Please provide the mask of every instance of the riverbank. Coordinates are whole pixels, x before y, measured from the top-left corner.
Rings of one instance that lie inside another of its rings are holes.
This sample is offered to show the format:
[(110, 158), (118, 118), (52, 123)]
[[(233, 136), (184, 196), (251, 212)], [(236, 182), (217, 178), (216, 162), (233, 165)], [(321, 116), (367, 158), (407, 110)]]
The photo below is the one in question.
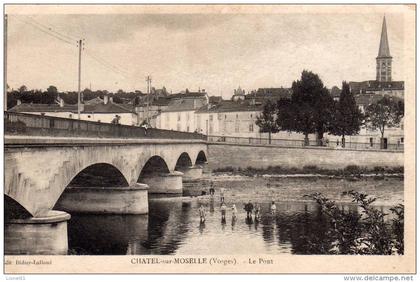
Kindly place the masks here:
[(351, 190), (366, 194), (377, 199), (374, 204), (384, 206), (392, 206), (404, 203), (404, 181), (400, 178), (391, 177), (380, 180), (372, 178), (363, 178), (358, 181), (353, 181), (342, 178), (320, 178), (316, 177), (312, 178), (292, 177), (283, 178), (273, 177), (250, 177), (246, 176), (226, 177), (221, 176), (213, 179), (216, 192), (215, 198), (218, 199), (220, 188), (225, 188), (225, 199), (228, 203), (234, 201), (238, 198), (242, 198), (258, 202), (268, 198), (277, 202), (314, 202), (305, 196), (314, 193), (320, 193), (332, 200), (342, 203), (351, 203), (351, 198), (342, 193)]
[(354, 179), (356, 180), (362, 178), (372, 178), (380, 180), (384, 179), (386, 177), (393, 177), (404, 178), (404, 167), (400, 166), (391, 167), (383, 166), (376, 166), (372, 168), (364, 167), (363, 166), (349, 165), (342, 169), (339, 168), (335, 169), (330, 169), (320, 168), (316, 166), (305, 166), (301, 168), (292, 167), (292, 168), (280, 166), (270, 166), (266, 168), (256, 168), (250, 166), (244, 169), (237, 167), (228, 166), (211, 170), (213, 176), (237, 176), (260, 177), (318, 177), (339, 178)]

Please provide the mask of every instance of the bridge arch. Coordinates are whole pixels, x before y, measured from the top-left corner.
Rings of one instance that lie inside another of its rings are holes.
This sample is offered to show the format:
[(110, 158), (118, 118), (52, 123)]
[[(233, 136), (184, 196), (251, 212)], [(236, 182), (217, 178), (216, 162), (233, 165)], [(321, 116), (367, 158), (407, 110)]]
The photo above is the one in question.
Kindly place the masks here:
[(118, 168), (111, 164), (107, 163), (96, 163), (86, 167), (76, 174), (67, 186), (68, 187), (125, 187), (129, 185), (125, 177)]
[(196, 159), (194, 163), (198, 165), (207, 163), (207, 158), (205, 152), (201, 150), (198, 154)]
[(74, 188), (91, 188), (102, 187), (106, 188), (117, 187), (126, 187), (129, 185), (125, 177), (117, 167), (112, 164), (100, 162), (88, 165), (75, 174), (70, 180), (67, 185), (63, 187), (55, 202), (52, 209), (65, 210), (62, 205), (63, 201), (65, 201), (67, 194), (74, 190)]
[(191, 159), (188, 153), (187, 152), (183, 152), (178, 158), (175, 166), (175, 170), (178, 170), (184, 167), (191, 167), (193, 164)]
[(162, 173), (169, 173), (170, 171), (166, 162), (163, 158), (157, 155), (153, 155), (155, 156), (150, 157), (144, 165), (139, 175), (138, 182), (142, 182), (140, 181), (143, 177)]

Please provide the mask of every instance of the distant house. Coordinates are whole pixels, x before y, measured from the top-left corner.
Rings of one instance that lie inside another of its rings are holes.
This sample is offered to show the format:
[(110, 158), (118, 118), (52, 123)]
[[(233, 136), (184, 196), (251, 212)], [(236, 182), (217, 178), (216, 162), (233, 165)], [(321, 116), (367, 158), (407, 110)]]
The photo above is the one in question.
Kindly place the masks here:
[(231, 100), (237, 102), (243, 100), (245, 100), (245, 90), (243, 90), (239, 85), (238, 89), (236, 89), (235, 88), (234, 93), (231, 99)]
[(244, 102), (240, 102), (224, 100), (218, 104), (207, 107), (205, 106), (196, 111), (197, 129), (198, 132), (208, 135), (227, 136), (248, 137), (256, 137), (258, 132), (258, 128), (255, 124), (256, 118), (262, 111), (262, 106), (251, 105), (251, 104)]
[(385, 81), (367, 80), (369, 81), (355, 82), (349, 82), (350, 91), (354, 94), (372, 94), (384, 96), (386, 95), (393, 96), (401, 98), (404, 98), (404, 81)]
[(139, 123), (140, 124), (147, 120), (148, 119), (149, 124), (153, 127), (158, 127), (157, 122), (158, 117), (162, 111), (166, 109), (170, 103), (170, 99), (166, 97), (161, 97), (157, 99), (152, 101), (148, 104), (146, 103), (142, 103), (136, 106), (135, 107), (135, 111), (138, 115)]
[[(203, 106), (203, 107), (196, 111), (197, 131), (204, 134), (223, 137), (226, 136), (248, 138), (268, 138), (268, 133), (261, 133), (259, 128), (256, 124), (257, 118), (261, 115), (263, 108), (264, 100), (258, 100), (262, 103), (254, 103), (249, 100), (235, 102), (230, 100), (224, 100), (216, 105), (212, 105), (208, 107)], [(283, 131), (272, 135), (273, 138), (282, 139), (296, 139), (301, 140), (303, 139), (303, 135), (299, 133), (292, 133)]]
[(274, 102), (278, 101), (280, 99), (290, 99), (291, 97), (292, 92), (290, 88), (285, 88), (281, 87), (279, 88), (259, 88), (259, 89), (255, 91), (255, 90), (245, 96), (245, 100), (246, 100), (253, 104), (260, 105), (264, 103), (265, 101), (270, 100)]
[(156, 118), (156, 127), (162, 129), (181, 131), (192, 132), (196, 131), (196, 120), (195, 111), (205, 105), (208, 105), (209, 99), (207, 93), (203, 91), (199, 92), (187, 92), (185, 93), (173, 94), (166, 97), (170, 99), (170, 101), (166, 108), (162, 110)]
[(223, 100), (222, 96), (210, 96), (209, 99), (209, 104), (212, 105), (216, 105), (222, 101)]
[[(86, 120), (106, 123), (110, 123), (117, 117), (119, 117), (119, 123), (127, 125), (138, 125), (138, 117), (132, 105), (127, 105), (115, 104), (112, 99), (105, 95), (102, 103), (96, 103), (100, 100), (96, 100), (90, 104), (81, 104), (80, 120)], [(16, 112), (32, 114), (78, 119), (78, 110), (77, 105), (65, 105), (62, 99), (58, 99), (58, 104), (19, 104), (8, 111), (12, 112)]]
[(104, 103), (104, 100), (99, 97), (95, 97), (95, 98), (86, 101), (85, 99), (84, 104), (86, 105), (95, 105)]

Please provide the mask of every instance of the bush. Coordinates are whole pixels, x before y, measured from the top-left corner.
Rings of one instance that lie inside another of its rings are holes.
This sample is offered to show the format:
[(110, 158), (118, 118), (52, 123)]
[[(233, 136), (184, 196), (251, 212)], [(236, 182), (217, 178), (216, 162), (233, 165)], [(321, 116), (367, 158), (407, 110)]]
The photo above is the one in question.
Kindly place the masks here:
[(384, 179), (384, 173), (400, 174), (404, 174), (404, 167), (402, 166), (388, 168), (388, 167), (377, 166), (372, 169), (355, 165), (350, 165), (342, 169), (328, 169), (320, 168), (315, 165), (308, 165), (301, 168), (291, 167), (273, 166), (269, 166), (266, 168), (256, 168), (249, 166), (245, 168), (236, 168), (229, 166), (221, 168), (217, 168), (212, 171), (218, 173), (237, 173), (241, 175), (251, 176), (267, 174), (271, 175), (294, 174), (317, 174), (334, 176), (341, 177), (354, 177), (350, 180), (358, 180), (355, 178), (361, 178), (363, 174), (374, 173), (377, 175), (374, 179)]
[(328, 224), (325, 232), (328, 236), (329, 240), (327, 245), (323, 249), (325, 254), (360, 254), (379, 255), (404, 254), (404, 206), (400, 204), (390, 209), (395, 216), (391, 223), (384, 221), (387, 214), (373, 207), (372, 204), (376, 199), (365, 194), (354, 191), (347, 191), (342, 194), (352, 197), (352, 202), (356, 203), (363, 212), (346, 211), (339, 208), (334, 201), (330, 200), (319, 193), (315, 193), (310, 195), (305, 195), (316, 201), (319, 205), (322, 213), (325, 217)]
[(212, 171), (215, 172), (222, 172), (220, 173), (229, 172), (235, 172), (235, 168), (234, 168), (231, 166), (225, 166), (227, 167), (217, 168)]
[(373, 170), (374, 173), (377, 174), (384, 174), (385, 172), (385, 168), (381, 166), (375, 166)]
[(364, 173), (365, 169), (362, 168), (356, 165), (349, 165), (344, 168), (343, 173), (344, 175), (348, 175), (359, 176), (363, 173)]

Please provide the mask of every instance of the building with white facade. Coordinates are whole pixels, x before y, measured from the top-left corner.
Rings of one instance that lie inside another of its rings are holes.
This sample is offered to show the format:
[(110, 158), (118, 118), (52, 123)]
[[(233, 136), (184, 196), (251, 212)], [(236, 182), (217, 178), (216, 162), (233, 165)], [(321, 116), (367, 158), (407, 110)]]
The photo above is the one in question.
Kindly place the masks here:
[[(138, 117), (134, 109), (129, 109), (130, 105), (115, 104), (113, 100), (106, 95), (101, 104), (97, 98), (94, 102), (86, 104), (81, 104), (80, 120), (84, 120), (107, 123), (111, 123), (116, 118), (118, 118), (120, 124), (129, 125), (139, 125)], [(19, 103), (8, 111), (12, 112), (16, 112), (42, 115), (74, 119), (78, 119), (78, 110), (77, 105), (65, 105), (62, 99), (58, 98), (57, 104), (33, 104)]]
[(197, 131), (197, 124), (195, 112), (200, 108), (204, 106), (209, 104), (209, 99), (207, 93), (199, 91), (201, 92), (191, 92), (183, 94), (179, 94), (169, 95), (168, 97), (170, 101), (167, 107), (160, 112), (156, 117), (156, 127), (162, 129), (190, 132)]

